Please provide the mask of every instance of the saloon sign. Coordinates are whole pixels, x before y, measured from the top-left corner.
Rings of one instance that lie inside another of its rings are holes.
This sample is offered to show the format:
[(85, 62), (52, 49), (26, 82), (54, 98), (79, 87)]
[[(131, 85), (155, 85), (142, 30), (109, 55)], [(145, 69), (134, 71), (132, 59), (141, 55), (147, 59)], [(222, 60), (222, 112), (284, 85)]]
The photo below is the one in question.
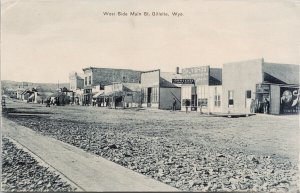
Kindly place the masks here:
[(281, 87), (280, 90), (280, 113), (283, 114), (288, 114), (299, 113), (299, 102), (300, 90), (299, 88), (295, 88)]

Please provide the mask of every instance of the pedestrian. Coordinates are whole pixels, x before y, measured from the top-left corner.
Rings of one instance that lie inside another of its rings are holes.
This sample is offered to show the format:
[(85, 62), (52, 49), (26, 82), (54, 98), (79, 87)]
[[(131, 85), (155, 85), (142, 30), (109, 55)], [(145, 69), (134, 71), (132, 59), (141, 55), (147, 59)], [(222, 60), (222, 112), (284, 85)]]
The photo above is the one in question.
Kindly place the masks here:
[(46, 107), (50, 107), (50, 99), (49, 99), (47, 100), (46, 101)]
[(268, 114), (269, 112), (269, 108), (270, 104), (267, 98), (265, 98), (264, 109), (264, 114)]
[(256, 112), (255, 105), (255, 100), (253, 99), (251, 99), (250, 111), (251, 113), (255, 113)]
[(190, 106), (190, 102), (189, 99), (186, 99), (185, 102), (186, 109), (186, 113), (188, 113), (188, 107)]
[(177, 103), (175, 98), (173, 98), (173, 106), (172, 110), (175, 111), (176, 109), (176, 103)]
[(110, 106), (109, 105), (109, 98), (106, 98), (106, 107)]

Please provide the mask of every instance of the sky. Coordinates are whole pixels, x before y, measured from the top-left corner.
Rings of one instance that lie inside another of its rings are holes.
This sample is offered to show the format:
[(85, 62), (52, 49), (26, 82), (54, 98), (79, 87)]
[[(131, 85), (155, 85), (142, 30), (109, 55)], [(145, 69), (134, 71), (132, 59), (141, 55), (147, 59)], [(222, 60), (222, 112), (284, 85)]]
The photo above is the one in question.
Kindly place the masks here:
[[(81, 73), (83, 68), (91, 66), (95, 67), (118, 68), (141, 70), (147, 70), (160, 69), (166, 72), (175, 72), (176, 67), (184, 68), (205, 65), (220, 67), (225, 63), (252, 59), (263, 58), (268, 62), (281, 63), (300, 64), (300, 0), (294, 0), (163, 0), (24, 0), (1, 0), (1, 80), (8, 80), (38, 82), (45, 83), (68, 82), (69, 73), (75, 71)], [(171, 16), (104, 16), (102, 12), (166, 12)], [(172, 17), (171, 12), (183, 12), (183, 17)]]

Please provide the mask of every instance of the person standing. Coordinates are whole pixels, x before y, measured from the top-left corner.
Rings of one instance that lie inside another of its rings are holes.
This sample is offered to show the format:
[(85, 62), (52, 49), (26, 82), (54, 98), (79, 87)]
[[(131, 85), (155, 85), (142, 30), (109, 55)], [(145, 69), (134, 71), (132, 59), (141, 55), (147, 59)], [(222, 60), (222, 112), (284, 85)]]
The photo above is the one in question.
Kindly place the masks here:
[(50, 98), (46, 100), (46, 107), (50, 107), (51, 100), (50, 99)]
[(265, 98), (264, 109), (264, 114), (268, 114), (269, 112), (269, 108), (270, 104), (267, 98)]
[(173, 105), (172, 110), (175, 111), (176, 109), (176, 103), (177, 103), (175, 98), (173, 98)]
[(186, 113), (188, 113), (188, 107), (190, 106), (190, 102), (187, 98), (185, 102), (186, 109)]
[(251, 99), (250, 110), (251, 113), (256, 113), (255, 104), (255, 100), (253, 99)]

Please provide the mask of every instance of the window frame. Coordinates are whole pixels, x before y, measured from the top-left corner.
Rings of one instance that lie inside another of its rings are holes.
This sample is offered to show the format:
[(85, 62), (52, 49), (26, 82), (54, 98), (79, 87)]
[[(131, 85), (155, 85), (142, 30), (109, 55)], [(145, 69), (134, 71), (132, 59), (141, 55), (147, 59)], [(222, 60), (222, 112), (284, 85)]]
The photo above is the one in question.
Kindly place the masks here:
[[(228, 107), (234, 107), (234, 90), (228, 90)], [(232, 104), (230, 104), (230, 101), (232, 101)]]
[(89, 85), (91, 85), (91, 77), (90, 75), (88, 79)]

